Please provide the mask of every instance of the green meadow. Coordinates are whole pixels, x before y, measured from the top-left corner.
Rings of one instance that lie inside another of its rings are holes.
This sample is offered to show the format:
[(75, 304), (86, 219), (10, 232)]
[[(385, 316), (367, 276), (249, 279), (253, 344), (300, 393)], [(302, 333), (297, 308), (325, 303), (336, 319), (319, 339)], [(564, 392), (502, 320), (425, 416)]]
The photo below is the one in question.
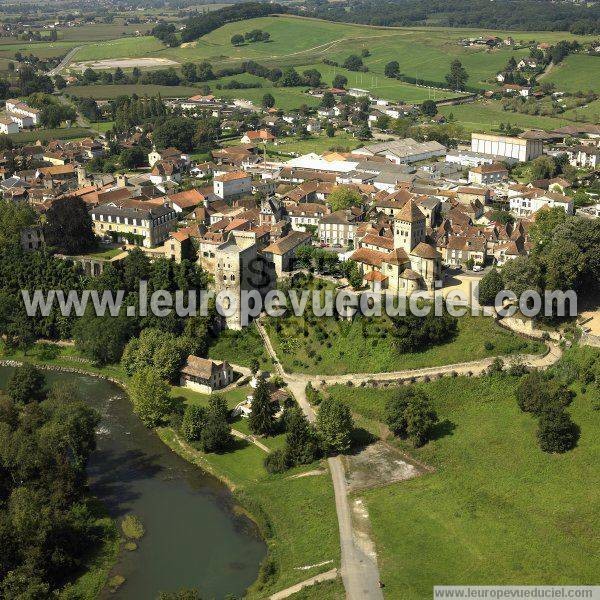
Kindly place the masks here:
[[(129, 37), (86, 43), (73, 58), (73, 62), (140, 57), (165, 57), (180, 63), (207, 60), (216, 68), (230, 67), (250, 59), (272, 67), (294, 66), (300, 71), (310, 68), (318, 69), (327, 83), (331, 83), (336, 74), (343, 74), (349, 79), (349, 86), (365, 88), (382, 97), (409, 102), (420, 102), (426, 99), (452, 98), (454, 92), (420, 87), (384, 77), (385, 63), (397, 60), (404, 75), (443, 83), (451, 61), (455, 58), (460, 59), (469, 74), (469, 85), (484, 88), (494, 88), (494, 75), (513, 57), (518, 60), (529, 53), (527, 49), (514, 49), (504, 46), (497, 49), (465, 48), (458, 42), (462, 38), (489, 34), (504, 37), (511, 35), (518, 43), (533, 40), (540, 42), (555, 42), (562, 39), (588, 39), (583, 36), (574, 36), (565, 32), (513, 32), (441, 28), (388, 28), (336, 23), (290, 16), (273, 16), (228, 24), (194, 42), (175, 48), (168, 48), (151, 36)], [(364, 50), (370, 53), (363, 61), (370, 70), (366, 73), (356, 73), (322, 63), (326, 59), (342, 63), (347, 56)], [(235, 48), (230, 42), (232, 35), (257, 28), (269, 32), (272, 41), (245, 44)], [(274, 88), (274, 94), (284, 109), (298, 106), (303, 103), (302, 90)], [(259, 90), (223, 90), (219, 93), (225, 97), (245, 98), (255, 101), (263, 96)], [(593, 65), (576, 65), (575, 86), (577, 77), (585, 81), (586, 77), (579, 71)], [(269, 87), (269, 82), (263, 82), (263, 87)], [(93, 31), (88, 39), (93, 40)]]
[[(566, 454), (546, 454), (539, 449), (536, 438), (536, 418), (520, 411), (513, 394), (519, 379), (505, 374), (481, 378), (458, 377), (419, 385), (431, 398), (440, 420), (434, 440), (417, 450), (402, 442), (392, 442), (419, 461), (433, 467), (435, 471), (410, 480), (370, 490), (361, 494), (368, 509), (386, 597), (419, 600), (431, 597), (433, 585), (473, 584), (524, 585), (597, 584), (599, 570), (597, 512), (600, 484), (598, 465), (600, 447), (597, 392), (590, 385), (585, 392), (576, 381), (573, 388), (578, 393), (568, 411), (582, 431), (578, 446)], [(374, 389), (337, 386), (329, 389), (331, 394), (345, 402), (377, 432), (377, 424), (383, 420), (385, 401), (396, 392), (392, 389)], [(582, 358), (595, 352), (590, 349), (576, 349)]]
[(505, 111), (499, 101), (486, 100), (468, 104), (440, 107), (439, 112), (447, 117), (452, 114), (456, 122), (463, 126), (467, 133), (474, 131), (497, 131), (500, 123), (507, 123), (524, 129), (531, 128), (553, 129), (569, 124), (569, 120), (560, 116), (556, 117), (550, 117), (524, 114), (515, 112)]
[(568, 56), (564, 61), (554, 68), (543, 81), (549, 82), (553, 82), (558, 90), (570, 92), (585, 91), (591, 90), (597, 93), (600, 91), (600, 57), (581, 54)]

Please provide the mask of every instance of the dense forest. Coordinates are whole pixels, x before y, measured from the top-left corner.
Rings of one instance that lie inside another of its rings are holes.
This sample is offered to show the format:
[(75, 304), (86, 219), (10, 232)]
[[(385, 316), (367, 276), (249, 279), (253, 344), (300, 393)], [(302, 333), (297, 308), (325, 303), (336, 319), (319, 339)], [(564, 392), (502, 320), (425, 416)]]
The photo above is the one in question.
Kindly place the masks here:
[(347, 2), (329, 3), (319, 1), (309, 5), (314, 15), (321, 18), (337, 21), (384, 26), (432, 25), (439, 26), (526, 30), (552, 30), (571, 31), (575, 33), (600, 33), (600, 5), (588, 6), (574, 4), (570, 2), (551, 2), (547, 0), (507, 0), (503, 2), (495, 2), (488, 0), (399, 0), (390, 0), (374, 2), (362, 0), (352, 1)]
[(503, 2), (493, 2), (489, 0), (393, 0), (376, 1), (350, 0), (343, 2), (329, 3), (323, 0), (309, 0), (304, 9), (300, 10), (281, 5), (254, 2), (234, 5), (205, 14), (197, 14), (188, 19), (181, 37), (182, 43), (195, 40), (229, 22), (283, 13), (307, 15), (334, 21), (382, 26), (411, 26), (422, 25), (519, 30), (545, 30), (568, 31), (579, 34), (591, 34), (600, 33), (600, 5), (577, 5), (570, 2), (551, 2), (547, 0), (507, 0)]

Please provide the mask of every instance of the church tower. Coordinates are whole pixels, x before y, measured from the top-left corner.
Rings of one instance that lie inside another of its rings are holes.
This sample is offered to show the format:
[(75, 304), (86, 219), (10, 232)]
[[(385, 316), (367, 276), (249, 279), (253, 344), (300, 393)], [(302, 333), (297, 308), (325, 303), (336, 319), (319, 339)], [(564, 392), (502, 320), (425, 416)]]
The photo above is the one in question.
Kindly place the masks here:
[(394, 247), (404, 249), (407, 254), (411, 252), (413, 248), (425, 240), (425, 227), (426, 217), (415, 203), (413, 199), (409, 199), (395, 218), (394, 231)]

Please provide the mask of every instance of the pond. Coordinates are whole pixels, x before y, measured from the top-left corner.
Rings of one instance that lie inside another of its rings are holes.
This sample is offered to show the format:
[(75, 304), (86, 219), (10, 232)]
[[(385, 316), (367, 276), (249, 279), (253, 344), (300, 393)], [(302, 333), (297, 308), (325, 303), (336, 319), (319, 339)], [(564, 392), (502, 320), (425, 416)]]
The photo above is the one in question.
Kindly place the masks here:
[[(235, 513), (233, 499), (228, 489), (215, 479), (172, 452), (152, 431), (145, 428), (134, 414), (127, 396), (120, 388), (105, 380), (87, 376), (45, 371), (48, 384), (58, 381), (70, 381), (75, 383), (83, 398), (101, 414), (101, 422), (97, 430), (97, 449), (91, 457), (88, 470), (92, 492), (103, 501), (111, 516), (119, 521), (127, 514), (134, 514), (140, 518), (147, 532), (133, 552), (123, 551), (115, 571), (126, 578), (125, 584), (111, 597), (126, 600), (153, 600), (159, 591), (173, 591), (183, 588), (197, 588), (204, 598), (223, 598), (229, 594), (241, 596), (246, 588), (256, 580), (260, 563), (266, 554), (266, 548), (253, 523), (243, 516)], [(13, 369), (0, 366), (0, 389), (4, 388)]]

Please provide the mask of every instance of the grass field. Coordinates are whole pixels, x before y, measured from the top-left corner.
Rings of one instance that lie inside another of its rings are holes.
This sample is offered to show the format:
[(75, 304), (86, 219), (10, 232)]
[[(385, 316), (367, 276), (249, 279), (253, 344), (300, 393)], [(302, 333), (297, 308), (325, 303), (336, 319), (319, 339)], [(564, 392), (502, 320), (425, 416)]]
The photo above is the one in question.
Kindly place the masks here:
[(600, 123), (600, 99), (590, 103), (590, 104), (580, 107), (571, 109), (565, 112), (563, 116), (575, 121), (586, 121), (594, 123)]
[(569, 92), (573, 92), (582, 91), (586, 92), (590, 90), (597, 92), (600, 90), (600, 57), (581, 54), (569, 56), (561, 63), (552, 70), (544, 80), (546, 82), (552, 82), (556, 84), (556, 89)]
[(12, 134), (9, 136), (15, 143), (26, 143), (33, 142), (40, 140), (43, 142), (59, 139), (65, 140), (68, 139), (84, 138), (90, 136), (90, 130), (80, 127), (73, 127), (69, 128), (64, 128), (24, 131), (17, 134)]
[(474, 131), (488, 131), (497, 130), (500, 123), (509, 123), (524, 129), (531, 128), (553, 129), (571, 123), (567, 119), (559, 117), (549, 117), (523, 114), (514, 112), (504, 111), (500, 102), (486, 100), (473, 103), (453, 106), (443, 106), (439, 108), (439, 112), (446, 116), (453, 114), (456, 122), (463, 126), (467, 133)]
[[(420, 102), (429, 98), (439, 99), (453, 96), (452, 92), (415, 86), (386, 78), (384, 74), (385, 64), (392, 60), (398, 60), (402, 74), (443, 83), (451, 61), (459, 57), (469, 74), (469, 85), (487, 88), (496, 87), (489, 80), (503, 67), (512, 55), (518, 60), (527, 54), (529, 50), (464, 48), (457, 41), (464, 37), (493, 33), (485, 30), (438, 28), (381, 28), (337, 23), (287, 16), (263, 18), (228, 24), (193, 43), (176, 48), (167, 48), (154, 37), (118, 38), (107, 41), (86, 43), (73, 58), (73, 62), (117, 58), (150, 57), (166, 57), (181, 63), (208, 60), (217, 68), (236, 65), (245, 60), (252, 59), (269, 66), (294, 66), (301, 71), (307, 68), (317, 68), (323, 75), (324, 81), (330, 84), (336, 74), (343, 73), (349, 80), (349, 85), (365, 88), (383, 97), (408, 102)], [(341, 63), (350, 53), (357, 53), (366, 48), (371, 54), (363, 60), (370, 70), (367, 74), (355, 73), (323, 64), (323, 59), (327, 58)], [(270, 43), (254, 43), (233, 47), (230, 41), (231, 35), (255, 28), (267, 31), (272, 35)], [(583, 36), (573, 36), (565, 32), (510, 32), (515, 39), (523, 41), (532, 40), (554, 42), (563, 39), (588, 39)], [(281, 108), (297, 107), (302, 99), (301, 90), (274, 88), (273, 92)], [(219, 95), (259, 101), (264, 92), (253, 90), (223, 90)], [(509, 32), (494, 31), (493, 35), (506, 36)], [(269, 83), (262, 80), (263, 86), (268, 87)]]
[[(447, 343), (414, 353), (399, 353), (394, 347), (390, 321), (386, 318), (373, 319), (357, 318), (350, 322), (324, 318), (320, 319), (317, 324), (307, 323), (300, 316), (276, 321), (282, 325), (278, 332), (274, 320), (267, 320), (268, 333), (278, 356), (287, 371), (329, 375), (352, 373), (369, 373), (413, 369), (471, 361), (486, 357), (516, 353), (528, 353), (542, 350), (540, 344), (528, 342), (524, 339), (497, 326), (491, 318), (464, 316), (459, 319), (459, 330), (455, 339)], [(489, 351), (485, 346), (487, 341), (493, 345)]]
[(33, 54), (43, 59), (57, 57), (67, 54), (70, 49), (78, 45), (78, 42), (62, 41), (55, 42), (13, 42), (0, 45), (0, 57), (13, 60), (15, 53), (19, 52), (24, 55)]
[(328, 137), (323, 131), (318, 135), (313, 135), (306, 138), (296, 137), (288, 137), (282, 138), (274, 144), (267, 144), (267, 151), (271, 150), (275, 152), (304, 154), (311, 152), (321, 153), (329, 150), (342, 149), (345, 151), (349, 150), (353, 150), (365, 144), (346, 132), (337, 130), (333, 138)]
[[(411, 480), (368, 491), (363, 494), (370, 515), (385, 594), (389, 598), (422, 599), (431, 597), (433, 584), (598, 584), (600, 558), (597, 552), (598, 526), (596, 508), (600, 500), (600, 473), (597, 468), (600, 452), (599, 420), (590, 395), (579, 393), (568, 410), (582, 430), (578, 448), (563, 455), (547, 455), (537, 447), (535, 418), (518, 410), (513, 394), (518, 379), (502, 375), (475, 379), (459, 378), (420, 385), (432, 398), (441, 422), (437, 438), (418, 450), (407, 449), (415, 458), (436, 468), (436, 472)], [(331, 393), (349, 404), (355, 412), (381, 420), (386, 399), (394, 393), (393, 389), (379, 390), (341, 387), (330, 388)]]
[(186, 98), (198, 93), (198, 88), (183, 86), (138, 85), (130, 84), (125, 84), (121, 85), (105, 85), (75, 86), (68, 89), (68, 94), (79, 97), (88, 97), (96, 99), (113, 99), (123, 95), (129, 96), (136, 94), (139, 96), (155, 96), (159, 94), (164, 98)]

